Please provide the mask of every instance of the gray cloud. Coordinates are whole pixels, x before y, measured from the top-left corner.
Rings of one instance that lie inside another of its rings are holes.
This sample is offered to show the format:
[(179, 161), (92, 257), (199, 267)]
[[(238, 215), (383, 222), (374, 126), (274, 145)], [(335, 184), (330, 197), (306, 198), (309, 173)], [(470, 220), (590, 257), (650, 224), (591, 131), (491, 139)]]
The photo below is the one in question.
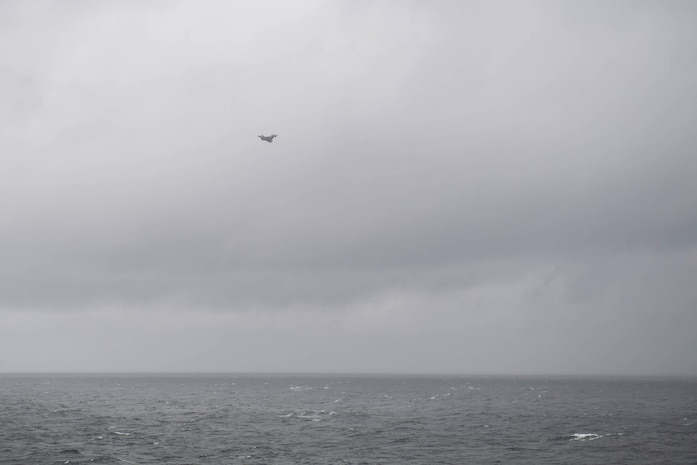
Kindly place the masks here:
[[(694, 373), (694, 301), (697, 190), (694, 183), (697, 57), (692, 49), (691, 4), (473, 2), (460, 4), (410, 2), (394, 5), (347, 2), (304, 2), (291, 8), (272, 1), (245, 6), (200, 2), (60, 6), (49, 1), (38, 6), (3, 5), (2, 43), (12, 44), (29, 38), (24, 54), (7, 45), (0, 49), (3, 107), (0, 237), (0, 318), (3, 353), (26, 354), (18, 359), (0, 358), (0, 370), (272, 370), (644, 373)], [(95, 355), (80, 355), (78, 346), (53, 340), (46, 326), (105, 344)], [(247, 345), (258, 354), (245, 361), (226, 357)], [(280, 135), (273, 144), (261, 144), (255, 135), (270, 131)], [(154, 342), (162, 348), (144, 359), (136, 354)], [(57, 346), (55, 360), (41, 356), (52, 342)]]

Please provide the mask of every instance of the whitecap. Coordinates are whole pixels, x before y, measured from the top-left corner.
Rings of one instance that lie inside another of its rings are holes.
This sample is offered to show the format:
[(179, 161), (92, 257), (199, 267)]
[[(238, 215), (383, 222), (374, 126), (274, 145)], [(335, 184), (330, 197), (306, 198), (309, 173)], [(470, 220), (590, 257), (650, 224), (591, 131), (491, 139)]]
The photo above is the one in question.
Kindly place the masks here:
[(602, 437), (603, 436), (595, 433), (576, 433), (572, 435), (571, 440), (584, 441), (596, 440)]
[(290, 388), (288, 389), (295, 391), (305, 391), (312, 390), (312, 387), (306, 386), (290, 386)]

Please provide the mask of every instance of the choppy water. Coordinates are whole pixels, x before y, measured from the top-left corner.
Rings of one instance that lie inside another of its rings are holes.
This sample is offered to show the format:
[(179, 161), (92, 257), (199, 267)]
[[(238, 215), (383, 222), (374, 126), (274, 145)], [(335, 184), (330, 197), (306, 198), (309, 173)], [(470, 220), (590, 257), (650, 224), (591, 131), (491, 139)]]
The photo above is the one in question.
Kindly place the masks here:
[(297, 376), (203, 375), (0, 375), (0, 463), (7, 464), (378, 464), (697, 464), (697, 380), (653, 379), (546, 379), (536, 378)]

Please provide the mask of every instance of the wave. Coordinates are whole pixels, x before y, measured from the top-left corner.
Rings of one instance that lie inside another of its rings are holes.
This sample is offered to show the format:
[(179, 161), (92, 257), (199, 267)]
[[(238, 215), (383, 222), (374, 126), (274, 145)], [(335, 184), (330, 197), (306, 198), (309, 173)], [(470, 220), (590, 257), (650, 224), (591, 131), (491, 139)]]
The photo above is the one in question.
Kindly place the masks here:
[(295, 418), (303, 420), (320, 421), (325, 417), (329, 416), (333, 416), (337, 414), (335, 411), (317, 410), (299, 410), (282, 415), (278, 415), (279, 418), (289, 419), (290, 418)]
[(313, 388), (309, 386), (293, 385), (295, 386), (291, 386), (288, 388), (292, 391), (298, 391), (300, 392), (305, 391), (309, 391), (313, 390)]
[(593, 433), (574, 433), (569, 439), (569, 440), (580, 441), (590, 441), (602, 438), (603, 436), (604, 435)]

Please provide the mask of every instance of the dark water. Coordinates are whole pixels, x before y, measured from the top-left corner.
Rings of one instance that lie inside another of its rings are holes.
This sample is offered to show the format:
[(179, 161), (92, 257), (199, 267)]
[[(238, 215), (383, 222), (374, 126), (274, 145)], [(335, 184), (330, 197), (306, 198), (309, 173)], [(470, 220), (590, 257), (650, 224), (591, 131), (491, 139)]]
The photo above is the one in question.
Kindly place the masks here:
[(697, 380), (657, 379), (575, 379), (444, 377), (275, 376), (207, 375), (0, 375), (0, 464), (448, 464), (697, 464)]

